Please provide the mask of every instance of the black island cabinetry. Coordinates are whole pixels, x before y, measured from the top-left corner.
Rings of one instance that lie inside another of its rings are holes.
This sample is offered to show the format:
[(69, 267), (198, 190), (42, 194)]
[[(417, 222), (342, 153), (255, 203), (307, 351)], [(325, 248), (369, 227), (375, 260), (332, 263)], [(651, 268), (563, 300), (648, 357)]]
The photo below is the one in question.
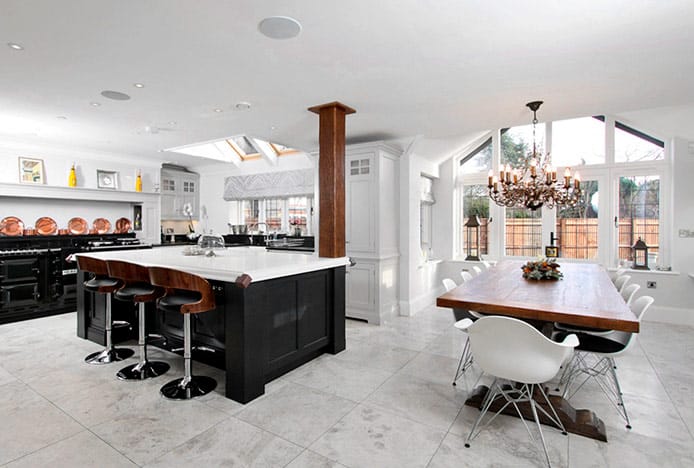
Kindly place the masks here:
[[(340, 266), (251, 283), (245, 288), (233, 282), (211, 280), (216, 302), (216, 310), (193, 315), (192, 330), (193, 344), (199, 348), (193, 351), (194, 359), (226, 370), (226, 396), (241, 403), (246, 403), (263, 394), (264, 384), (326, 352), (335, 354), (345, 349), (345, 325), (344, 321), (345, 299), (345, 266)], [(83, 289), (81, 285), (85, 278), (84, 272), (78, 271), (78, 335), (104, 345), (104, 298)], [(158, 311), (153, 304), (147, 304), (147, 333), (163, 335), (163, 339), (154, 339), (151, 344), (170, 350), (183, 347), (183, 319), (181, 314)], [(134, 317), (134, 305), (113, 300), (114, 319)], [(114, 336), (114, 340), (135, 339), (138, 331), (133, 327), (129, 332)]]

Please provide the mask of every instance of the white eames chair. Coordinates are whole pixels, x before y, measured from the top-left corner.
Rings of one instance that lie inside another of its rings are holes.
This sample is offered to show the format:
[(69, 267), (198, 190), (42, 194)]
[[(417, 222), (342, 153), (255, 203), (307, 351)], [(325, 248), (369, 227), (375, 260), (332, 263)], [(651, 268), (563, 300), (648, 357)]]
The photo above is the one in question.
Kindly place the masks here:
[[(495, 401), (500, 399), (504, 405), (484, 425), (486, 426), (510, 405), (513, 405), (533, 440), (535, 440), (517, 404), (522, 402), (529, 403), (539, 433), (547, 465), (551, 465), (538, 415), (538, 410), (565, 434), (565, 429), (541, 385), (555, 377), (563, 363), (571, 354), (578, 341), (575, 335), (567, 335), (562, 342), (552, 341), (526, 322), (514, 318), (502, 316), (486, 316), (474, 322), (468, 320), (460, 324), (460, 328), (468, 331), (471, 352), (477, 364), (483, 372), (495, 377), (483, 402), (481, 411), (466, 440), (465, 446), (469, 447), (471, 442), (481, 431), (480, 423)], [(536, 392), (543, 397), (549, 412), (537, 403), (532, 397)], [(512, 386), (502, 385), (502, 381), (512, 381)]]
[(626, 286), (626, 285), (629, 281), (631, 277), (630, 275), (620, 275), (614, 282), (615, 286), (620, 293), (621, 295), (621, 293)]
[(640, 285), (636, 284), (630, 284), (625, 287), (621, 292), (622, 297), (627, 305), (631, 305), (636, 293), (640, 289)]
[[(622, 397), (622, 393), (616, 371), (616, 366), (614, 358), (627, 351), (634, 340), (635, 333), (614, 331), (605, 335), (598, 335), (587, 333), (577, 333), (580, 343), (577, 347), (573, 358), (567, 369), (568, 377), (564, 393), (565, 398), (570, 399), (579, 391), (590, 378), (594, 378), (609, 400), (616, 408), (625, 421), (627, 429), (631, 429), (630, 420)], [(649, 296), (642, 296), (632, 302), (630, 308), (641, 323), (645, 313), (655, 300)], [(566, 333), (560, 333), (554, 336), (560, 339)], [(579, 384), (575, 384), (579, 377), (583, 377)]]
[[(452, 385), (456, 386), (459, 379), (473, 363), (473, 359), (469, 347), (469, 340), (466, 340), (457, 368)], [(474, 321), (484, 316), (484, 314), (471, 310), (467, 310), (470, 320)], [(468, 271), (461, 271), (461, 275), (463, 282), (472, 281), (473, 277)], [(454, 326), (464, 332), (464, 329), (460, 328), (460, 325), (465, 319), (456, 322)]]
[(478, 275), (482, 274), (482, 269), (478, 266), (473, 266), (472, 269), (475, 273), (478, 277)]
[(457, 285), (452, 279), (448, 278), (444, 278), (442, 281), (445, 289), (446, 291), (447, 292), (455, 288)]

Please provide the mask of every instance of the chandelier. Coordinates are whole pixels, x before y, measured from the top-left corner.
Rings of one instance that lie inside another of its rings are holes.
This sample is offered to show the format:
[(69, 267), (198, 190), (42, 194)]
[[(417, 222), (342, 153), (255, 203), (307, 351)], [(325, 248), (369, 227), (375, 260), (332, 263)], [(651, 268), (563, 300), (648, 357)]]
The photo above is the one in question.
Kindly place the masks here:
[(575, 172), (572, 179), (571, 169), (566, 166), (563, 176), (563, 180), (558, 180), (556, 167), (551, 164), (550, 153), (542, 154), (537, 153), (535, 130), (538, 122), (536, 113), (543, 101), (534, 101), (525, 105), (533, 112), (532, 130), (533, 136), (532, 152), (528, 154), (520, 167), (512, 167), (508, 164), (501, 166), (498, 176), (490, 170), (488, 176), (489, 197), (498, 205), (508, 207), (522, 207), (536, 210), (544, 205), (550, 209), (556, 206), (574, 206), (580, 201), (582, 193), (579, 173)]

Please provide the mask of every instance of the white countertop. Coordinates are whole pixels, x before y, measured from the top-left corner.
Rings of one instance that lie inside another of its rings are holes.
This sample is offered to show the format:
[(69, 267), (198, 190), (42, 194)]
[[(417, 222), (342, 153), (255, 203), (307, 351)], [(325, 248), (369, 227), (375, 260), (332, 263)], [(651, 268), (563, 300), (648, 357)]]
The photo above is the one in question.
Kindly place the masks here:
[(254, 282), (342, 266), (349, 264), (348, 257), (332, 258), (322, 258), (315, 255), (282, 251), (268, 251), (263, 247), (233, 247), (215, 251), (216, 257), (200, 256), (187, 256), (182, 253), (185, 246), (148, 249), (81, 253), (76, 255), (81, 255), (108, 260), (122, 260), (146, 266), (157, 266), (177, 269), (202, 276), (208, 279), (230, 282), (235, 282), (238, 277), (244, 274), (249, 275)]

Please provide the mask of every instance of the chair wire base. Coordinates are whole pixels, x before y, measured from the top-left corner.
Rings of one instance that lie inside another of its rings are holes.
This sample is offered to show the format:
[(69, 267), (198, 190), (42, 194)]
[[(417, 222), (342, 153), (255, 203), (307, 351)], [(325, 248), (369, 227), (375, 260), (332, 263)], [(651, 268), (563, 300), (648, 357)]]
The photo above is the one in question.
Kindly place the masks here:
[[(560, 419), (541, 385), (531, 384), (520, 384), (520, 387), (514, 385), (510, 388), (501, 386), (499, 379), (495, 379), (492, 383), (483, 401), (481, 410), (465, 442), (465, 447), (470, 447), (470, 442), (477, 437), (483, 428), (487, 426), (510, 405), (513, 405), (530, 436), (534, 443), (535, 439), (517, 403), (528, 403), (531, 408), (535, 422), (537, 426), (547, 465), (551, 468), (551, 464), (538, 413), (538, 410), (556, 426), (565, 436), (567, 433)], [(481, 427), (480, 424), (493, 403), (501, 396), (506, 400), (502, 407)], [(537, 404), (533, 397), (536, 388), (539, 391), (548, 407), (551, 410), (552, 416), (541, 406)]]
[[(613, 357), (609, 356), (597, 356), (595, 363), (591, 365), (588, 359), (589, 353), (576, 352), (571, 362), (562, 376), (562, 382), (566, 385), (563, 393), (563, 397), (569, 400), (578, 392), (589, 379), (594, 378), (596, 382), (608, 399), (615, 407), (620, 415), (626, 421), (626, 428), (631, 429), (630, 420), (624, 403), (623, 396), (616, 372), (617, 367)], [(585, 377), (576, 385), (576, 380), (581, 376)]]
[(458, 381), (469, 367), (473, 364), (473, 358), (472, 354), (470, 350), (469, 340), (467, 337), (457, 368), (452, 384), (454, 386), (456, 386)]

